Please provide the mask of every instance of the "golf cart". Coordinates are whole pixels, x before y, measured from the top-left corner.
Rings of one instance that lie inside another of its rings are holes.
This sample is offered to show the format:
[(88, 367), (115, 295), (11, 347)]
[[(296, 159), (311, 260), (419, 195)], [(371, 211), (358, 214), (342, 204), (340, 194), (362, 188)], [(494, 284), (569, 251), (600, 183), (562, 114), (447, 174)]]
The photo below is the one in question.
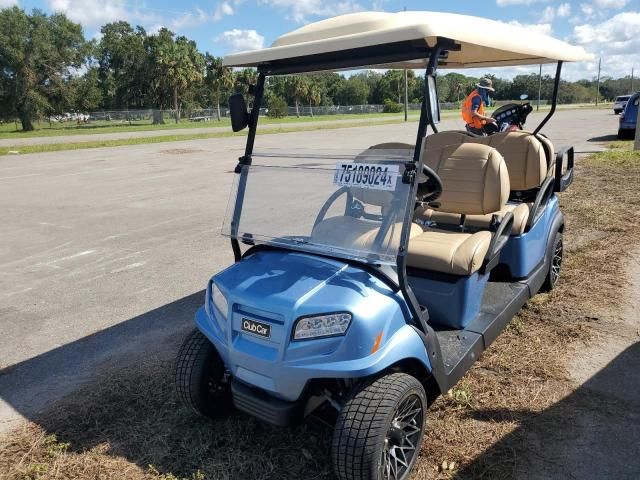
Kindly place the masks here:
[[(314, 414), (335, 422), (331, 455), (337, 477), (344, 479), (407, 479), (419, 453), (429, 402), (453, 387), (531, 296), (556, 286), (562, 262), (564, 222), (556, 194), (566, 189), (573, 180), (573, 148), (556, 149), (540, 131), (555, 111), (562, 63), (589, 58), (582, 49), (526, 29), (479, 18), (434, 12), (372, 13), (348, 14), (308, 25), (277, 39), (271, 48), (229, 55), (223, 60), (226, 66), (257, 68), (259, 76), (250, 90), (253, 105), (249, 114), (243, 96), (230, 97), (233, 130), (249, 127), (245, 150), (235, 169), (234, 181), (222, 233), (230, 238), (236, 263), (213, 276), (207, 285), (205, 303), (195, 316), (197, 329), (187, 337), (177, 357), (176, 387), (184, 403), (205, 416), (221, 417), (236, 409), (273, 424), (286, 427)], [(368, 68), (424, 68), (425, 88), (415, 143), (382, 143), (355, 151), (323, 149), (253, 151), (257, 124), (267, 76)], [(557, 63), (551, 111), (534, 132), (502, 132), (483, 138), (460, 132), (438, 132), (437, 69), (536, 64)]]

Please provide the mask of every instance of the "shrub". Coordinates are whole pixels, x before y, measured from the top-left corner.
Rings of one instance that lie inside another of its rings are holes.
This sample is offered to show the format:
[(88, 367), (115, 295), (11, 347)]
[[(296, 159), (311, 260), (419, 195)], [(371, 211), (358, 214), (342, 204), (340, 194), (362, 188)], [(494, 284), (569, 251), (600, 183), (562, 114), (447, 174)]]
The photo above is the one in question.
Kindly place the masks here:
[(274, 95), (270, 97), (267, 101), (267, 116), (274, 118), (280, 118), (284, 117), (288, 115), (288, 107), (286, 101), (282, 97)]
[(384, 102), (383, 112), (386, 113), (398, 113), (403, 111), (403, 105), (400, 104), (389, 99), (385, 99)]

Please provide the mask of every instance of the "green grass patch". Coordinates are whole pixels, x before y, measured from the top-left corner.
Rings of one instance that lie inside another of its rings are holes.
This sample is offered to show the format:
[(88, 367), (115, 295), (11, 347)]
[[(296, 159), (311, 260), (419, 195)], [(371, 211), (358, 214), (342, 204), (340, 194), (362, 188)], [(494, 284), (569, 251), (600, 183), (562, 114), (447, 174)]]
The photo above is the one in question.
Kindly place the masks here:
[[(48, 122), (39, 122), (35, 124), (36, 130), (29, 132), (23, 132), (19, 124), (11, 123), (0, 124), (0, 139), (44, 137), (74, 135), (88, 135), (108, 133), (173, 130), (191, 129), (196, 130), (204, 128), (229, 127), (230, 123), (229, 119), (225, 118), (219, 121), (214, 120), (207, 122), (194, 122), (187, 120), (182, 120), (178, 123), (168, 121), (162, 125), (153, 125), (148, 121), (129, 122), (123, 121), (98, 121), (85, 125), (78, 125), (71, 122), (67, 123), (54, 123), (49, 126)], [(372, 114), (345, 114), (296, 117), (292, 116), (280, 118), (273, 118), (262, 116), (260, 120), (260, 125), (318, 122), (324, 121), (382, 119), (387, 120), (400, 118), (402, 114), (392, 113), (376, 113)], [(408, 117), (418, 119), (419, 111), (410, 111)]]
[(588, 158), (588, 162), (595, 166), (622, 167), (640, 167), (640, 151), (633, 151), (633, 142), (629, 141), (617, 141), (609, 144), (609, 150), (597, 153)]
[[(230, 131), (173, 135), (92, 141), (51, 144), (39, 144), (33, 145), (0, 147), (0, 156), (5, 155), (38, 153), (59, 151), (135, 145), (160, 143), (230, 137), (235, 136), (246, 136), (247, 130), (236, 133)], [(319, 130), (346, 128), (376, 125), (403, 123), (402, 119), (396, 118), (394, 119), (373, 120), (364, 124), (360, 122), (355, 122), (335, 124), (314, 124), (295, 126), (264, 128), (259, 130), (259, 134), (272, 134)]]

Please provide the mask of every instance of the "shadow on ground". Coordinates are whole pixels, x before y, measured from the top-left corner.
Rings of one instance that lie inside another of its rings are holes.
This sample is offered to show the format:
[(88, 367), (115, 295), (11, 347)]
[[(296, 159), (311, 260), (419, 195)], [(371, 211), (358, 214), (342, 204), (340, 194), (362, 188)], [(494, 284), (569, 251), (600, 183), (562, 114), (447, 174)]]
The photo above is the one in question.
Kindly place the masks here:
[(460, 479), (476, 478), (559, 479), (640, 479), (640, 457), (638, 449), (640, 442), (640, 374), (640, 341), (628, 348), (573, 393), (543, 412), (537, 413), (524, 411), (478, 410), (469, 413), (480, 421), (497, 422), (517, 420), (520, 424), (519, 428), (486, 451), (455, 476)]
[(590, 138), (586, 141), (590, 142), (601, 143), (614, 141), (618, 139), (617, 135), (615, 134), (606, 134), (608, 135), (603, 135), (595, 137)]
[(200, 291), (81, 339), (64, 345), (22, 362), (0, 370), (0, 399), (27, 419), (33, 419), (55, 401), (93, 378), (99, 370), (121, 366), (142, 359), (150, 360), (168, 358), (173, 354), (185, 334), (192, 325), (193, 315), (202, 303), (204, 298), (204, 291)]
[[(141, 470), (125, 478), (146, 478), (150, 472), (163, 478), (226, 478), (333, 478), (329, 453), (331, 430), (318, 423), (287, 429), (272, 427), (240, 414), (221, 420), (206, 420), (181, 405), (174, 391), (173, 361), (184, 336), (191, 330), (193, 314), (202, 303), (205, 292), (198, 292), (102, 331), (0, 371), (0, 399), (55, 439), (70, 454), (58, 461), (58, 468), (70, 472), (74, 478), (119, 478), (119, 473), (137, 466)], [(34, 441), (40, 433), (23, 434), (27, 442)], [(83, 463), (81, 474), (72, 462)]]

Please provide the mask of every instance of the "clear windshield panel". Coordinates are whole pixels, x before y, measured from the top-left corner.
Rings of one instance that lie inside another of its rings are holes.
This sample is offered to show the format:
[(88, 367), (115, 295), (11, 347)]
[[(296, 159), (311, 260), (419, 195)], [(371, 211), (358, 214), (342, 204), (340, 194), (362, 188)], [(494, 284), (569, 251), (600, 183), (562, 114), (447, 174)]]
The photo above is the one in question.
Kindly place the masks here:
[(320, 153), (312, 152), (279, 153), (275, 151), (253, 154), (253, 165), (242, 167), (242, 172), (235, 177), (222, 230), (223, 234), (247, 243), (266, 244), (371, 263), (395, 264), (399, 250), (402, 225), (410, 193), (410, 185), (402, 182), (405, 165), (411, 158), (411, 149), (387, 149), (353, 153), (345, 152)]

